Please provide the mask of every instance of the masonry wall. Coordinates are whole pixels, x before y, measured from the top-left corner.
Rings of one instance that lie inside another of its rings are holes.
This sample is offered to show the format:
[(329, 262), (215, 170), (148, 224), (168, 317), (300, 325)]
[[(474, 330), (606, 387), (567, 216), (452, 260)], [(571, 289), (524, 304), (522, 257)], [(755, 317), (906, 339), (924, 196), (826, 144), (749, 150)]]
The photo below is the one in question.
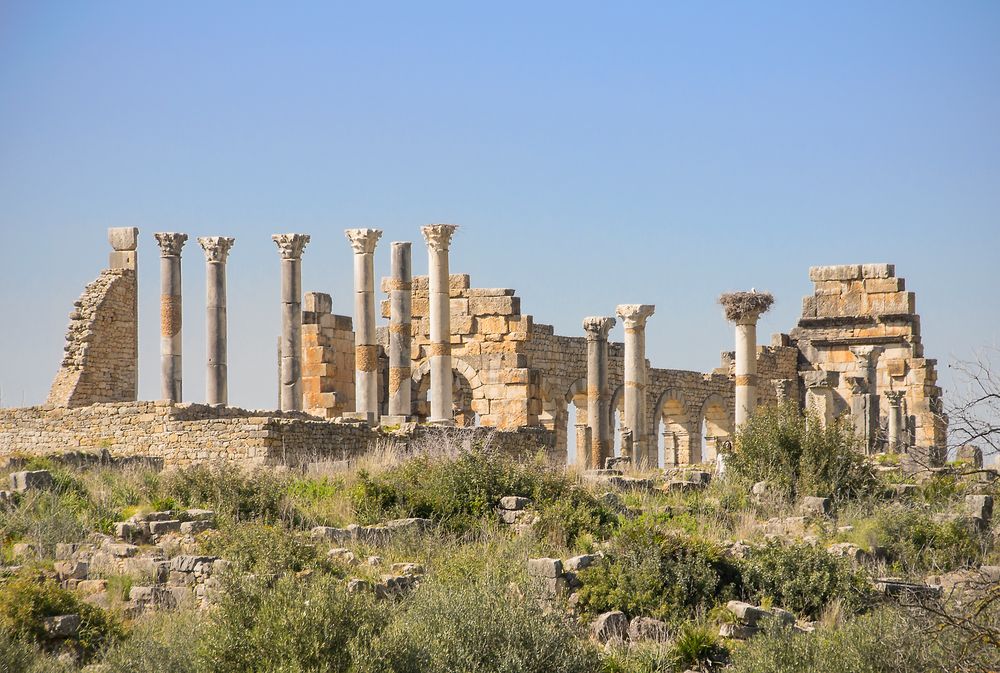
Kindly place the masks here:
[(355, 346), (352, 318), (332, 313), (332, 300), (329, 294), (314, 292), (305, 293), (303, 308), (302, 346), (303, 409), (310, 414), (330, 420), (355, 409)]
[(103, 271), (97, 279), (88, 285), (74, 305), (66, 338), (65, 354), (49, 393), (47, 405), (77, 407), (101, 402), (132, 401), (137, 398), (138, 355), (137, 350), (137, 280), (135, 269), (116, 268)]
[(907, 421), (910, 445), (921, 447), (944, 447), (946, 443), (946, 425), (941, 413), (941, 390), (937, 385), (936, 360), (925, 358), (920, 333), (920, 320), (915, 308), (915, 293), (906, 291), (904, 279), (896, 276), (893, 264), (855, 264), (810, 268), (809, 276), (815, 287), (813, 295), (804, 297), (802, 315), (797, 326), (790, 334), (790, 343), (800, 350), (800, 370), (805, 377), (814, 372), (824, 372), (832, 390), (833, 415), (849, 414), (853, 394), (852, 387), (864, 375), (854, 351), (866, 348), (873, 350), (874, 380), (870, 382), (870, 392), (878, 398), (878, 411), (883, 433), (888, 405), (885, 394), (887, 390), (905, 391), (904, 410)]
[[(434, 440), (435, 429), (415, 426), (410, 433), (385, 433), (361, 423), (347, 423), (319, 420), (299, 412), (266, 412), (191, 404), (171, 405), (165, 402), (134, 402), (130, 403), (105, 403), (76, 408), (44, 407), (0, 409), (0, 457), (22, 454), (33, 455), (92, 449), (108, 450), (114, 457), (142, 456), (162, 459), (165, 467), (177, 467), (220, 460), (249, 465), (301, 465), (316, 461), (345, 460), (364, 454), (377, 442), (393, 441), (404, 447), (415, 441)], [(489, 440), (491, 448), (517, 455), (533, 455), (541, 451), (551, 456), (554, 440), (551, 433), (539, 428), (525, 428), (510, 432), (494, 432), (484, 428), (457, 430), (469, 445)]]

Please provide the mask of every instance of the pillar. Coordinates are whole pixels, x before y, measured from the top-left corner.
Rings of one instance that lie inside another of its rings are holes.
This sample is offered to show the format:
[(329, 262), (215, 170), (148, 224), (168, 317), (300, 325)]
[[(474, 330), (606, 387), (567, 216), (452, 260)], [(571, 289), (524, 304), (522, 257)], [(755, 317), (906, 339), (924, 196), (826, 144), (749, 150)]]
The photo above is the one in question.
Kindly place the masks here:
[(412, 275), (411, 252), (412, 243), (408, 242), (392, 242), (391, 247), (391, 271), (389, 285), (390, 306), (388, 412), (390, 416), (408, 417), (412, 414), (411, 399), (411, 343)]
[(627, 429), (631, 434), (631, 441), (627, 442), (623, 434), (623, 452), (628, 448), (628, 455), (635, 466), (658, 466), (655, 444), (651, 453), (648, 449), (645, 422), (647, 373), (645, 353), (645, 327), (647, 319), (655, 312), (655, 305), (630, 304), (617, 306), (617, 314), (623, 321), (625, 327), (624, 354), (624, 405), (623, 430)]
[(738, 429), (745, 424), (756, 408), (757, 400), (757, 387), (756, 328), (760, 313), (750, 312), (741, 316), (736, 320), (735, 335), (735, 427)]
[(360, 414), (364, 414), (373, 420), (379, 417), (378, 394), (379, 379), (378, 370), (378, 351), (376, 338), (374, 280), (374, 253), (376, 245), (382, 234), (378, 229), (359, 228), (345, 230), (345, 234), (350, 242), (354, 252), (355, 340), (355, 411)]
[(215, 406), (225, 406), (228, 402), (227, 373), (227, 337), (226, 264), (229, 252), (235, 241), (233, 237), (201, 237), (197, 239), (206, 254), (206, 324), (207, 346), (206, 403)]
[(608, 351), (608, 333), (616, 323), (615, 317), (592, 317), (584, 318), (583, 327), (586, 333), (587, 349), (587, 408), (588, 424), (591, 429), (591, 442), (589, 456), (578, 455), (578, 461), (591, 469), (603, 469), (606, 459), (612, 456), (613, 450), (610, 428), (610, 401)]
[(430, 364), (431, 411), (429, 421), (433, 423), (448, 424), (453, 423), (452, 402), (452, 365), (450, 335), (450, 276), (448, 255), (451, 240), (458, 225), (446, 224), (433, 224), (420, 228), (428, 246), (429, 260), (429, 300), (430, 342), (427, 347)]
[(885, 393), (888, 400), (888, 450), (891, 452), (900, 452), (905, 451), (903, 410), (902, 403), (905, 396), (905, 391), (894, 391), (890, 390)]
[(137, 252), (139, 229), (135, 227), (115, 227), (107, 229), (108, 239), (113, 251), (109, 254), (109, 268), (123, 270), (128, 287), (130, 299), (130, 305), (127, 309), (123, 306), (120, 310), (128, 313), (127, 323), (119, 325), (119, 345), (116, 349), (122, 356), (122, 366), (115, 374), (113, 400), (118, 401), (134, 401), (138, 399), (138, 289)]
[(160, 307), (161, 327), (160, 348), (161, 370), (161, 399), (178, 404), (182, 399), (182, 293), (181, 270), (181, 250), (188, 237), (185, 233), (160, 232), (153, 234), (160, 248)]
[(851, 352), (855, 359), (856, 377), (848, 377), (848, 383), (851, 387), (851, 412), (857, 432), (862, 438), (866, 454), (872, 452), (875, 446), (878, 428), (879, 409), (875, 375), (877, 360), (884, 348), (876, 346), (851, 347)]
[(302, 308), (301, 257), (311, 237), (305, 234), (273, 234), (272, 239), (277, 245), (281, 259), (281, 302), (282, 330), (279, 349), (280, 357), (280, 373), (279, 402), (281, 411), (302, 411), (302, 372), (301, 363), (302, 341), (301, 337), (302, 319)]

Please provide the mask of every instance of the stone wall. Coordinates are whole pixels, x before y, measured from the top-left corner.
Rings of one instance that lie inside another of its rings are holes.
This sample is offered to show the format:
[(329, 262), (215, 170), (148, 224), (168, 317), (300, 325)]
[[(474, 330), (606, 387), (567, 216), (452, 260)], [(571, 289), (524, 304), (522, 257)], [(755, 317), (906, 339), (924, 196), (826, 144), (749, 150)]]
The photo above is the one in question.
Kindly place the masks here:
[(96, 280), (89, 284), (74, 305), (66, 338), (65, 354), (48, 396), (47, 405), (77, 407), (101, 402), (132, 401), (137, 398), (137, 282), (135, 269), (117, 268), (103, 271)]
[[(387, 433), (360, 423), (349, 423), (320, 420), (300, 412), (249, 411), (232, 407), (213, 407), (191, 404), (172, 405), (165, 402), (134, 402), (130, 403), (104, 403), (81, 407), (39, 407), (0, 409), (0, 456), (55, 453), (93, 449), (108, 451), (114, 457), (144, 456), (162, 460), (167, 468), (220, 460), (250, 465), (304, 465), (312, 462), (349, 459), (365, 454), (375, 442), (395, 441), (403, 448), (412, 442), (434, 437), (434, 429), (415, 427), (408, 433)], [(484, 428), (457, 430), (462, 441), (470, 444), (487, 441), (496, 449), (518, 455), (545, 452), (551, 456), (554, 443), (552, 433), (539, 428), (526, 428), (508, 432), (494, 432)]]
[(860, 430), (864, 431), (866, 403), (872, 419), (869, 430), (871, 450), (878, 450), (884, 441), (888, 405), (886, 391), (905, 391), (904, 406), (909, 446), (945, 447), (946, 425), (941, 414), (941, 390), (937, 385), (936, 360), (925, 358), (920, 336), (920, 319), (915, 309), (915, 293), (906, 291), (904, 278), (897, 278), (892, 264), (855, 264), (850, 265), (811, 267), (809, 275), (815, 286), (814, 294), (804, 298), (801, 319), (789, 335), (790, 341), (801, 353), (800, 368), (804, 383), (817, 391), (815, 399), (826, 399), (828, 417), (853, 413)]
[(310, 292), (306, 293), (303, 307), (302, 350), (303, 409), (310, 414), (324, 418), (335, 418), (355, 408), (355, 345), (352, 319), (348, 316), (332, 314), (332, 300), (329, 294)]

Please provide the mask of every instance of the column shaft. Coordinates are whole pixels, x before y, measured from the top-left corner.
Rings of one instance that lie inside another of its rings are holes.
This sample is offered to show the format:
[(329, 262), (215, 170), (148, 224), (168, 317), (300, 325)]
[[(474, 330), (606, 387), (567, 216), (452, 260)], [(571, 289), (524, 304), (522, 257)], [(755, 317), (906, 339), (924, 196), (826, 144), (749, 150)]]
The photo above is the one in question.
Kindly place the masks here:
[(395, 416), (411, 416), (411, 327), (412, 285), (411, 242), (392, 242), (391, 249), (390, 310), (389, 341), (389, 375), (388, 408), (389, 414)]
[(155, 237), (161, 249), (160, 271), (161, 327), (160, 351), (161, 355), (161, 399), (174, 403), (182, 401), (182, 303), (181, 250), (187, 238), (187, 234), (169, 233), (155, 233)]
[(453, 423), (452, 360), (450, 338), (450, 289), (449, 244), (457, 225), (441, 225), (423, 226), (422, 232), (428, 244), (429, 262), (429, 296), (430, 342), (428, 349), (430, 365), (431, 422), (444, 423)]
[(302, 342), (301, 336), (302, 316), (301, 256), (311, 237), (303, 234), (274, 234), (272, 239), (278, 247), (281, 258), (281, 304), (282, 332), (279, 344), (280, 361), (279, 402), (281, 411), (298, 411), (302, 409), (302, 371), (301, 364)]
[(608, 357), (608, 332), (615, 324), (615, 319), (610, 317), (587, 317), (582, 324), (587, 334), (587, 361), (588, 423), (591, 429), (591, 444), (589, 456), (578, 456), (578, 462), (585, 463), (589, 469), (602, 469), (606, 459), (612, 456), (612, 447), (610, 425), (610, 399)]
[(752, 321), (741, 321), (736, 324), (735, 335), (735, 425), (737, 429), (744, 425), (756, 408), (757, 398), (756, 324), (756, 315)]
[[(646, 370), (645, 345), (645, 322), (653, 314), (655, 307), (651, 305), (620, 305), (617, 313), (623, 320), (625, 326), (624, 401), (625, 408), (623, 426), (633, 434), (629, 456), (637, 467), (655, 466), (658, 461), (652, 460), (647, 447), (648, 441), (645, 418), (646, 414), (646, 386), (648, 374)], [(623, 442), (623, 452), (628, 450), (628, 442)]]
[(894, 452), (899, 452), (905, 449), (903, 438), (903, 416), (902, 401), (905, 394), (901, 391), (890, 391), (886, 393), (889, 401), (888, 418), (888, 450)]
[(377, 419), (379, 415), (379, 401), (378, 350), (376, 339), (374, 278), (374, 250), (383, 231), (375, 229), (350, 229), (345, 231), (354, 251), (355, 327), (356, 412), (370, 415)]
[(204, 237), (198, 239), (206, 254), (206, 343), (207, 349), (206, 400), (209, 405), (228, 405), (227, 364), (227, 315), (226, 260), (234, 239), (221, 237)]

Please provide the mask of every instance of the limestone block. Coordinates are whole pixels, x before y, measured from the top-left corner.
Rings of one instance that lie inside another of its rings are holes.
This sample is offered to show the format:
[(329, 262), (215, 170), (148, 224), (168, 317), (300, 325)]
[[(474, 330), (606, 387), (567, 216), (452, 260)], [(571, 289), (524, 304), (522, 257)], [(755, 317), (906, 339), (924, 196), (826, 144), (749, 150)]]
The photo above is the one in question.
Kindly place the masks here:
[(476, 331), (482, 334), (505, 335), (508, 331), (507, 320), (502, 316), (482, 316), (475, 318), (476, 326)]
[(469, 274), (450, 274), (449, 279), (449, 288), (453, 296), (459, 296), (457, 291), (466, 290), (470, 288), (471, 279)]
[(467, 315), (458, 315), (453, 314), (450, 316), (451, 328), (452, 334), (466, 335), (470, 335), (474, 333), (475, 318)]
[(43, 627), (45, 631), (50, 637), (57, 638), (67, 638), (75, 636), (79, 631), (81, 624), (81, 617), (77, 614), (70, 614), (45, 618), (43, 621)]
[(864, 290), (869, 293), (893, 293), (905, 290), (905, 281), (901, 278), (872, 278), (864, 280)]
[(819, 266), (810, 267), (809, 272), (809, 279), (814, 282), (819, 281), (828, 281), (835, 280), (842, 281), (857, 280), (862, 278), (862, 272), (861, 265), (855, 264), (849, 265)]
[(210, 521), (185, 521), (180, 524), (180, 533), (187, 535), (196, 535), (207, 530), (213, 529), (216, 526)]
[(963, 445), (957, 449), (956, 455), (956, 459), (966, 463), (975, 469), (981, 469), (983, 466), (983, 453), (980, 448), (972, 445)]
[(817, 296), (839, 296), (842, 292), (844, 285), (841, 281), (820, 281), (815, 284), (815, 289), (814, 294)]
[(11, 489), (16, 492), (24, 492), (30, 490), (43, 490), (51, 488), (53, 484), (52, 474), (46, 470), (35, 470), (33, 471), (24, 471), (11, 473), (10, 476)]
[(89, 571), (89, 562), (76, 560), (55, 561), (54, 568), (60, 581), (64, 581), (68, 579), (83, 580), (87, 579)]
[(895, 269), (893, 264), (882, 263), (878, 264), (865, 264), (861, 265), (862, 275), (864, 279), (881, 279), (892, 278), (895, 274)]
[(671, 634), (667, 623), (659, 620), (645, 617), (635, 617), (629, 624), (628, 633), (630, 641), (635, 642), (642, 641), (667, 642), (671, 640)]
[(515, 294), (515, 290), (506, 288), (470, 288), (465, 291), (464, 295), (467, 297), (489, 297), (512, 296)]
[(531, 502), (528, 498), (516, 496), (505, 496), (500, 499), (499, 504), (500, 509), (516, 511), (522, 510), (529, 506)]
[(547, 558), (533, 558), (528, 560), (527, 567), (529, 576), (547, 578), (557, 578), (563, 576), (563, 567), (561, 559)]
[(763, 610), (748, 603), (740, 601), (732, 600), (727, 603), (726, 608), (741, 622), (750, 626), (755, 626), (767, 613)]
[(825, 516), (829, 514), (832, 506), (830, 498), (808, 496), (803, 498), (799, 508), (801, 514), (805, 516)]
[(168, 533), (179, 532), (181, 531), (181, 521), (174, 519), (173, 520), (151, 521), (149, 522), (150, 535), (157, 536)]
[(520, 313), (520, 298), (511, 296), (503, 296), (501, 297), (473, 297), (468, 299), (469, 305), (468, 312), (476, 316), (487, 315), (512, 315)]
[(316, 292), (308, 292), (304, 294), (303, 311), (310, 312), (327, 314), (332, 313), (332, 296), (326, 293)]
[(600, 557), (595, 554), (582, 554), (568, 559), (565, 564), (565, 569), (569, 571), (576, 572), (587, 568), (597, 563)]
[(138, 236), (139, 230), (135, 227), (117, 227), (108, 229), (108, 241), (114, 251), (133, 251), (137, 249)]
[(629, 623), (628, 619), (624, 613), (620, 611), (610, 611), (602, 614), (598, 616), (591, 626), (591, 634), (594, 639), (601, 643), (606, 643), (610, 641), (623, 641), (629, 629)]
[(812, 296), (803, 297), (802, 304), (802, 317), (807, 318), (812, 318), (817, 317), (817, 304), (816, 297)]
[(451, 298), (449, 305), (449, 310), (452, 317), (457, 317), (469, 314), (469, 300), (464, 298)]
[(965, 498), (966, 508), (970, 516), (981, 521), (988, 522), (992, 519), (993, 511), (993, 498), (989, 495), (970, 495)]

